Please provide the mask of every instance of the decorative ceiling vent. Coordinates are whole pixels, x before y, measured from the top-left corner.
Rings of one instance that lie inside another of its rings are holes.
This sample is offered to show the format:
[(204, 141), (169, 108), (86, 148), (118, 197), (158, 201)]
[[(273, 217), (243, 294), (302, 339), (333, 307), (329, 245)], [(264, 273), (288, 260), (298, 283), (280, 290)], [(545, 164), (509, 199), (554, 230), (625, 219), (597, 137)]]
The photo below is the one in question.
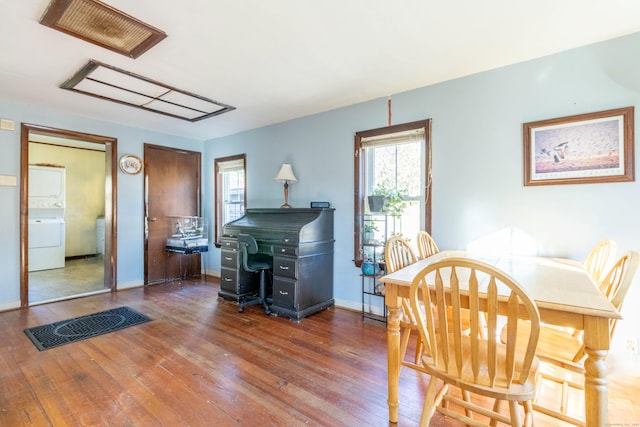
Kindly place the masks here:
[(59, 87), (106, 100), (193, 122), (234, 110), (234, 107), (166, 85), (115, 67), (92, 60), (88, 63), (73, 76)]
[(161, 41), (167, 36), (164, 32), (97, 0), (52, 0), (39, 23), (70, 35), (132, 58), (136, 58)]

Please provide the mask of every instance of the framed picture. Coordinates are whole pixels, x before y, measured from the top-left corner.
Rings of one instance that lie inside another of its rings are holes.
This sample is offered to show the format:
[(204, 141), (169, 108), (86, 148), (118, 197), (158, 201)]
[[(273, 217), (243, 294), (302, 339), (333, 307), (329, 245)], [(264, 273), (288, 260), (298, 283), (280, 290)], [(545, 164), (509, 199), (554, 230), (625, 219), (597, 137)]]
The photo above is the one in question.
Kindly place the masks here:
[(119, 162), (120, 168), (124, 173), (132, 175), (138, 174), (142, 169), (143, 164), (141, 159), (137, 156), (132, 154), (126, 154), (121, 157)]
[(524, 158), (524, 186), (634, 181), (634, 106), (623, 108), (526, 123), (523, 126)]

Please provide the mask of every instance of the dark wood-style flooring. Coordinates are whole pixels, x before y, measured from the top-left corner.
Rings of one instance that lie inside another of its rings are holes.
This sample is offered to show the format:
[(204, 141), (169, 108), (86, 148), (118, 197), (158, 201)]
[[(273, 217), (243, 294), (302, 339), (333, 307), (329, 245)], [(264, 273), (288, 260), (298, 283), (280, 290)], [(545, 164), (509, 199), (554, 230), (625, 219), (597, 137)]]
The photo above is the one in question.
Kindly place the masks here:
[[(207, 284), (170, 283), (46, 304), (0, 313), (2, 332), (0, 359), (0, 426), (388, 426), (386, 332), (384, 325), (374, 321), (363, 321), (358, 313), (336, 308), (325, 310), (296, 323), (285, 318), (268, 316), (257, 306), (249, 307), (241, 315), (233, 303), (217, 299), (217, 283), (210, 278)], [(153, 321), (112, 333), (40, 352), (22, 332), (26, 328), (113, 308), (126, 305), (151, 317)], [(400, 385), (400, 426), (413, 426), (418, 424), (428, 377), (408, 369), (402, 369)], [(610, 408), (612, 422), (639, 425), (639, 405), (631, 400), (640, 390), (636, 377), (610, 384)], [(540, 416), (535, 420), (538, 427), (564, 424)], [(458, 424), (438, 417), (431, 425), (445, 426)]]

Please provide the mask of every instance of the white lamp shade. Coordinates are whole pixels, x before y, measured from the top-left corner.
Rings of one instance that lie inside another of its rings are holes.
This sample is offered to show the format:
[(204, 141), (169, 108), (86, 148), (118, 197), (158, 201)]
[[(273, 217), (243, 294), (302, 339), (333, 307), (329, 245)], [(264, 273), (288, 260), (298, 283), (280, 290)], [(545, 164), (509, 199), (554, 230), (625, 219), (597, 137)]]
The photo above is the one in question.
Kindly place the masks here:
[(274, 176), (274, 180), (279, 181), (292, 182), (296, 182), (298, 181), (293, 172), (291, 165), (286, 163), (283, 163), (279, 171), (275, 177)]

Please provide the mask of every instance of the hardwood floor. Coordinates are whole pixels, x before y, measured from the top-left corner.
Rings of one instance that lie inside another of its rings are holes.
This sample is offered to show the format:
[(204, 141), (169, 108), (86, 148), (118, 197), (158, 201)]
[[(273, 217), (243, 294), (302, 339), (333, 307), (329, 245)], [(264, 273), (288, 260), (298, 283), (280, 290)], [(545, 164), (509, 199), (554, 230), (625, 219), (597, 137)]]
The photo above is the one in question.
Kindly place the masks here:
[[(362, 320), (358, 313), (332, 307), (298, 322), (267, 315), (255, 305), (240, 315), (235, 304), (218, 299), (216, 279), (209, 279), (207, 285), (189, 283), (169, 283), (41, 305), (0, 313), (3, 336), (0, 355), (0, 426), (387, 426), (386, 381), (386, 330), (382, 323)], [(125, 304), (152, 318), (152, 322), (40, 352), (27, 338), (22, 329), (104, 310)], [(640, 405), (632, 400), (640, 389), (637, 377), (616, 376), (610, 385), (610, 413), (612, 422), (636, 425), (640, 422)], [(403, 368), (400, 383), (400, 427), (417, 425), (429, 377)], [(564, 425), (539, 415), (536, 419), (537, 427)], [(438, 426), (459, 425), (438, 417), (431, 425)]]

